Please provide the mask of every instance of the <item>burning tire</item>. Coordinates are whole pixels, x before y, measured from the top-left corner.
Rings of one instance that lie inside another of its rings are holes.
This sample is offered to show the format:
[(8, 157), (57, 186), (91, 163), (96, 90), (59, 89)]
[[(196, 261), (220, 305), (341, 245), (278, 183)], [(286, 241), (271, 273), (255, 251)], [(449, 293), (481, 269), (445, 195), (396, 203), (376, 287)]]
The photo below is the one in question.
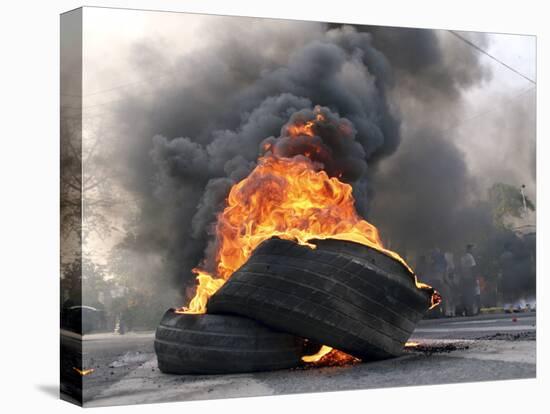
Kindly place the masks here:
[(404, 345), (418, 322), (431, 305), (431, 291), (417, 288), (412, 274), (399, 262), (380, 252), (356, 243), (336, 240), (315, 240), (316, 250), (287, 240), (272, 238), (262, 243), (254, 252), (248, 261), (210, 298), (207, 307), (209, 313), (228, 313), (250, 317), (276, 329), (282, 330), (335, 348), (365, 360), (383, 359), (401, 354)]
[(299, 365), (303, 346), (303, 340), (289, 334), (278, 332), (250, 319), (236, 316), (197, 314), (178, 314), (171, 308), (164, 315), (156, 331), (155, 341), (154, 345), (159, 368), (162, 372), (177, 374), (219, 374), (283, 369)]

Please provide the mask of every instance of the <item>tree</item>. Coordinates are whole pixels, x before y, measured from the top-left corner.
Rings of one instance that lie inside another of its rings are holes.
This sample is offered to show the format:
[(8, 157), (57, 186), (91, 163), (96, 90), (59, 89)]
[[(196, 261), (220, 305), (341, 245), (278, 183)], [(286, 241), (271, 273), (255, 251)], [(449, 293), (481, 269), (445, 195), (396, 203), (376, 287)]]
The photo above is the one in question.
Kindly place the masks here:
[(108, 215), (108, 210), (124, 202), (115, 187), (113, 178), (117, 176), (116, 165), (114, 161), (114, 156), (105, 141), (105, 133), (101, 125), (93, 128), (88, 125), (88, 129), (84, 134), (81, 123), (69, 119), (63, 119), (61, 130), (61, 185), (60, 189), (61, 231), (63, 240), (76, 235), (81, 243), (86, 236), (94, 233), (101, 238), (108, 237), (112, 230), (112, 225)]
[(112, 225), (111, 208), (122, 204), (122, 198), (114, 183), (116, 165), (113, 161), (114, 156), (110, 147), (104, 143), (108, 140), (101, 123), (96, 126), (87, 121), (85, 131), (81, 117), (72, 117), (62, 114), (61, 133), (61, 150), (60, 159), (61, 165), (60, 196), (61, 272), (62, 302), (69, 304), (98, 304), (100, 295), (105, 296), (110, 289), (110, 283), (106, 277), (109, 273), (106, 266), (95, 261), (89, 237), (98, 237), (103, 241), (111, 235), (113, 229)]
[(488, 197), (492, 208), (494, 224), (500, 227), (507, 227), (505, 220), (508, 217), (521, 218), (526, 214), (526, 210), (534, 211), (535, 207), (531, 200), (526, 196), (523, 195), (520, 189), (511, 185), (503, 183), (495, 183), (488, 191)]

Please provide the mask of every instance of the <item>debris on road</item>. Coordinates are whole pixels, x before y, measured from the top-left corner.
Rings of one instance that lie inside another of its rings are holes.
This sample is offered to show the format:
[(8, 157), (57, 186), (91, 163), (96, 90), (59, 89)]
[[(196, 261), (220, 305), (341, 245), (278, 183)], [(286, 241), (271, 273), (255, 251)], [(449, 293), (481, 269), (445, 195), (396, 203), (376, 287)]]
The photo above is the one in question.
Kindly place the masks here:
[(452, 342), (443, 342), (421, 343), (417, 343), (413, 346), (405, 347), (405, 353), (421, 353), (427, 356), (438, 353), (448, 353), (459, 350), (465, 350), (470, 348), (469, 344), (467, 342), (456, 341)]
[(526, 331), (528, 332), (510, 333), (497, 333), (492, 335), (484, 336), (475, 339), (482, 340), (492, 340), (515, 341), (536, 341), (536, 332), (532, 331)]

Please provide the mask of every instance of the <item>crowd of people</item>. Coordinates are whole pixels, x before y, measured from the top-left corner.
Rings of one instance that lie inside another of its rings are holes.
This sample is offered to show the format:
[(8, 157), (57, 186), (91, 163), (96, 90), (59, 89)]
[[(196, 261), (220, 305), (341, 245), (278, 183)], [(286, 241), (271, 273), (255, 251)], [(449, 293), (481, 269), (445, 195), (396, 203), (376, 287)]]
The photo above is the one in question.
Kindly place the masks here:
[(435, 311), (443, 316), (472, 315), (478, 314), (481, 307), (481, 295), (480, 278), (476, 271), (477, 265), (474, 253), (474, 245), (468, 243), (462, 253), (457, 257), (450, 251), (443, 252), (440, 248), (434, 248), (429, 255), (420, 255), (416, 267), (416, 272), (424, 282), (429, 284), (441, 293), (443, 300), (442, 305)]
[(505, 311), (532, 310), (536, 307), (535, 297), (536, 273), (535, 233), (520, 238), (516, 237), (501, 244), (493, 244), (489, 250), (486, 245), (479, 253), (473, 244), (466, 244), (462, 250), (456, 254), (450, 251), (443, 251), (439, 248), (433, 248), (426, 254), (418, 256), (415, 269), (416, 273), (422, 281), (432, 286), (441, 293), (443, 300), (439, 307), (430, 312), (430, 316), (469, 316), (479, 314), (481, 307), (502, 307)]

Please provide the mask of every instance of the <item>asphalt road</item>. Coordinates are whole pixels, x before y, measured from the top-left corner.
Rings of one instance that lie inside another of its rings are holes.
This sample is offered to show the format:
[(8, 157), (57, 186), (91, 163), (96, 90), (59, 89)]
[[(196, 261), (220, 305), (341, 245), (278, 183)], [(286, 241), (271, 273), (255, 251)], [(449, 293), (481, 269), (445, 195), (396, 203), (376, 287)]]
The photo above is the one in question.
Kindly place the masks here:
[(412, 339), (423, 339), (427, 338), (434, 339), (475, 339), (483, 337), (487, 337), (502, 333), (516, 334), (522, 332), (536, 332), (536, 313), (532, 312), (510, 313), (481, 315), (473, 317), (462, 317), (435, 319), (426, 319), (421, 321), (412, 335)]
[[(536, 348), (534, 339), (536, 334), (535, 312), (514, 314), (499, 314), (427, 320), (421, 321), (412, 336), (410, 341), (418, 342), (420, 346), (408, 348), (402, 357), (389, 360), (338, 367), (309, 368), (250, 374), (204, 376), (181, 376), (167, 375), (158, 371), (154, 354), (152, 332), (133, 332), (123, 335), (109, 333), (85, 335), (83, 342), (83, 368), (95, 369), (92, 373), (83, 377), (85, 406), (98, 406), (171, 401), (329, 391), (372, 388), (520, 378), (533, 378), (536, 374)], [(69, 337), (75, 334), (65, 334)]]

